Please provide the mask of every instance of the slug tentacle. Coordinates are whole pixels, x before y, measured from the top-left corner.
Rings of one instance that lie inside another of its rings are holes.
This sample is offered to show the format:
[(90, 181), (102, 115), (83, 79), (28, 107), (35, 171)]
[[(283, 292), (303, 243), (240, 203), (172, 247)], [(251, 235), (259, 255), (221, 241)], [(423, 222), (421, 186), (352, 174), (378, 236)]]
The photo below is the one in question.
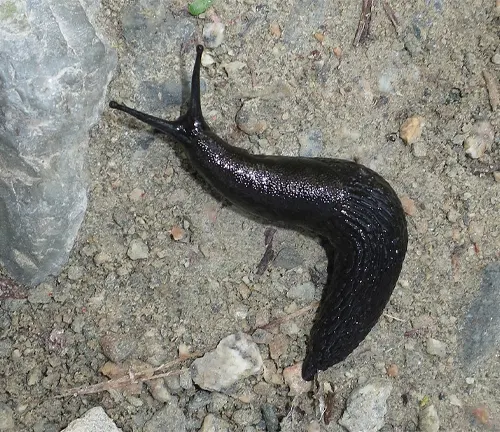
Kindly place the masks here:
[(364, 166), (350, 161), (335, 159), (253, 155), (242, 149), (232, 146), (213, 133), (203, 119), (200, 100), (200, 70), (203, 47), (198, 45), (192, 80), (191, 97), (188, 112), (175, 121), (166, 121), (137, 111), (112, 101), (109, 105), (133, 116), (181, 142), (188, 157), (198, 172), (222, 195), (235, 204), (251, 213), (274, 222), (280, 222), (307, 229), (327, 240), (334, 251), (331, 277), (324, 291), (310, 335), (307, 354), (303, 364), (302, 377), (310, 381), (319, 370), (323, 370), (343, 360), (358, 346), (378, 320), (391, 295), (400, 273), (407, 247), (407, 229), (405, 216), (400, 201), (391, 186), (378, 174)]

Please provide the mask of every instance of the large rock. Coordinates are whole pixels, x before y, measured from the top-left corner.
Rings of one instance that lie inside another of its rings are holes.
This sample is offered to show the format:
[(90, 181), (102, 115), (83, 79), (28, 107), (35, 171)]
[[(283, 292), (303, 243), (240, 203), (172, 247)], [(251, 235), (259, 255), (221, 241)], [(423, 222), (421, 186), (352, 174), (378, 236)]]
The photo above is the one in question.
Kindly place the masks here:
[(89, 130), (96, 122), (104, 104), (105, 93), (116, 64), (116, 56), (100, 39), (91, 21), (100, 7), (99, 0), (39, 0), (29, 1), (14, 0), (0, 3), (0, 262), (12, 276), (24, 283), (35, 285), (51, 274), (57, 274), (66, 262), (84, 215), (87, 203), (85, 174), (83, 165)]

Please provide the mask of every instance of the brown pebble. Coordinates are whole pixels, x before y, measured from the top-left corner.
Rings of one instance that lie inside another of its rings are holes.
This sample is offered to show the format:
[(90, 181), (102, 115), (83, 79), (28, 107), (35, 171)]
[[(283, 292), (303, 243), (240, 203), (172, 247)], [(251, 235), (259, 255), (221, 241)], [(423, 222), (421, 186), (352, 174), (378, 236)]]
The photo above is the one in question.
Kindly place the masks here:
[(400, 137), (405, 144), (411, 144), (420, 138), (424, 124), (424, 118), (420, 116), (409, 117), (401, 126), (400, 129)]
[(399, 374), (399, 370), (397, 365), (395, 364), (390, 364), (387, 368), (387, 375), (390, 377), (397, 377)]
[(400, 198), (400, 199), (403, 209), (406, 215), (411, 216), (415, 216), (417, 209), (415, 202), (415, 201), (407, 196), (404, 196)]
[(325, 38), (325, 35), (323, 33), (319, 32), (315, 32), (313, 36), (318, 42), (323, 43)]
[(282, 33), (280, 26), (278, 23), (274, 22), (275, 23), (271, 23), (270, 28), (270, 32), (273, 37), (280, 38)]
[(287, 336), (283, 334), (279, 334), (274, 336), (273, 340), (269, 343), (269, 347), (270, 357), (275, 360), (285, 353), (288, 347), (289, 341)]
[(339, 47), (334, 47), (333, 50), (334, 55), (339, 59), (342, 57), (342, 49)]
[(301, 375), (302, 367), (302, 362), (293, 365), (288, 367), (283, 370), (283, 376), (286, 384), (289, 386), (290, 390), (289, 395), (294, 396), (306, 393), (312, 389), (312, 381), (308, 382), (303, 380)]
[(174, 241), (178, 241), (184, 238), (186, 233), (184, 229), (179, 226), (173, 226), (169, 231), (169, 233)]

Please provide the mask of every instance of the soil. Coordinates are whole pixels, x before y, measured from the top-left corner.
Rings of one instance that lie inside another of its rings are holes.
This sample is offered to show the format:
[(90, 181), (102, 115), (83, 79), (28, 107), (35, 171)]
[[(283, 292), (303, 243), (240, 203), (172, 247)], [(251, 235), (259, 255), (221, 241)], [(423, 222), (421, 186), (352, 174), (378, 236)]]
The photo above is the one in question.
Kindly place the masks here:
[[(381, 173), (404, 200), (408, 211), (409, 246), (401, 276), (383, 317), (360, 347), (344, 362), (320, 373), (311, 392), (292, 397), (286, 384), (261, 385), (262, 374), (245, 380), (241, 392), (219, 408), (214, 402), (196, 410), (189, 404), (201, 390), (192, 385), (167, 387), (186, 416), (187, 430), (199, 430), (207, 411), (227, 420), (234, 431), (264, 430), (262, 421), (249, 426), (233, 414), (244, 408), (271, 404), (280, 420), (289, 416), (294, 431), (306, 430), (313, 419), (325, 431), (344, 430), (337, 423), (351, 390), (371, 377), (384, 377), (393, 383), (383, 430), (416, 431), (422, 402), (435, 405), (443, 431), (500, 430), (500, 377), (498, 353), (471, 370), (463, 364), (461, 328), (466, 313), (479, 288), (484, 266), (500, 259), (500, 183), (493, 173), (500, 171), (499, 110), (492, 111), (483, 71), (489, 71), (499, 89), (500, 67), (491, 60), (500, 50), (500, 23), (493, 0), (472, 0), (465, 2), (391, 0), (390, 5), (397, 15), (396, 27), (388, 18), (381, 1), (374, 4), (370, 36), (355, 47), (353, 43), (362, 1), (335, 1), (322, 6), (325, 15), (307, 20), (318, 11), (313, 2), (216, 2), (212, 13), (198, 18), (186, 16), (184, 3), (174, 2), (166, 7), (194, 24), (194, 32), (180, 52), (144, 52), (156, 67), (142, 70), (130, 60), (133, 52), (122, 36), (122, 13), (128, 2), (103, 0), (102, 24), (118, 54), (119, 71), (109, 90), (109, 97), (170, 120), (179, 115), (179, 104), (159, 109), (143, 95), (134, 94), (146, 74), (158, 81), (190, 74), (196, 43), (202, 42), (202, 25), (218, 19), (226, 25), (222, 45), (209, 51), (216, 63), (202, 70), (206, 87), (202, 99), (204, 113), (213, 130), (230, 142), (258, 153), (296, 155), (307, 147), (300, 136), (313, 136), (317, 156), (353, 159)], [(279, 263), (271, 262), (260, 277), (255, 271), (265, 252), (265, 230), (271, 225), (240, 212), (210, 190), (190, 167), (179, 145), (121, 114), (105, 109), (99, 124), (93, 129), (88, 153), (89, 207), (66, 269), (25, 298), (5, 300), (1, 303), (2, 341), (8, 345), (0, 359), (0, 401), (13, 408), (17, 430), (59, 430), (93, 406), (101, 405), (123, 431), (138, 431), (164, 403), (152, 397), (146, 385), (134, 394), (115, 390), (56, 398), (71, 388), (103, 382), (102, 368), (111, 358), (118, 362), (139, 360), (155, 367), (178, 358), (179, 348), (203, 353), (214, 348), (222, 338), (239, 330), (252, 334), (256, 327), (308, 306), (312, 300), (288, 298), (288, 289), (312, 280), (319, 300), (326, 273), (326, 255), (317, 239), (279, 226), (272, 241), (275, 253), (285, 250)], [(303, 359), (314, 313), (309, 311), (269, 331), (284, 347), (274, 362), (278, 373)], [(492, 148), (476, 160), (466, 155), (462, 142), (480, 126), (496, 132)], [(254, 119), (265, 122), (265, 130), (249, 136), (236, 127), (236, 113), (252, 99)], [(410, 145), (399, 138), (400, 126), (411, 116), (425, 119), (421, 136)], [(328, 426), (318, 406), (326, 381), (335, 391)], [(427, 346), (430, 337), (446, 344), (445, 355), (432, 355)], [(145, 257), (137, 260), (130, 245), (147, 244)], [(264, 359), (269, 361), (273, 346), (258, 344)], [(224, 68), (235, 60), (245, 63), (243, 68)], [(397, 365), (396, 376), (388, 377), (388, 366)]]

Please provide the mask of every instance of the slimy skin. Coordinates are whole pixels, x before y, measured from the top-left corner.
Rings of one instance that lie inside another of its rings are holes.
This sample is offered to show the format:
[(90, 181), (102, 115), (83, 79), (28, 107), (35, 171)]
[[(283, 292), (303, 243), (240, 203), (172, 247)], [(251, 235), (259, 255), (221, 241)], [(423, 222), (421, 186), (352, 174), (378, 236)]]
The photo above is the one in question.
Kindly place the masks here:
[(345, 160), (335, 159), (256, 155), (229, 144), (219, 137), (209, 128), (202, 115), (200, 99), (200, 70), (203, 47), (197, 45), (197, 54), (192, 78), (191, 97), (188, 112), (175, 121), (168, 121), (148, 115), (111, 100), (110, 107), (128, 113), (181, 143), (192, 165), (211, 186), (235, 205), (261, 218), (308, 230), (329, 242), (334, 252), (330, 280), (325, 287), (308, 343), (308, 349), (302, 368), (302, 378), (312, 380), (316, 373), (344, 360), (364, 339), (379, 319), (391, 295), (400, 273), (407, 248), (407, 224), (400, 200), (390, 185), (379, 175), (363, 165)]

